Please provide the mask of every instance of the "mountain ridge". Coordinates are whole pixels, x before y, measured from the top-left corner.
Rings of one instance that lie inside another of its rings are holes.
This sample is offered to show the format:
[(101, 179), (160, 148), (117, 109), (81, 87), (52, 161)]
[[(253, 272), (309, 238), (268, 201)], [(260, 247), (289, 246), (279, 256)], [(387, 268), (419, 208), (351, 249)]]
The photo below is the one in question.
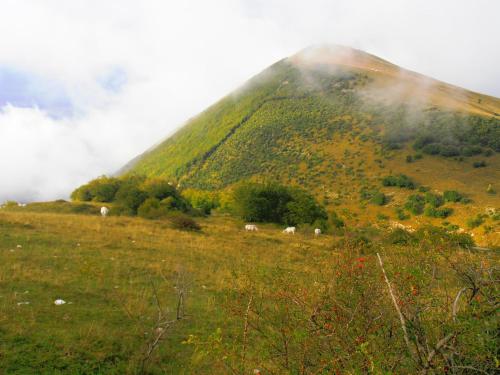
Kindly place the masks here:
[[(347, 66), (351, 69), (358, 69), (362, 68), (372, 74), (378, 75), (390, 73), (399, 77), (402, 73), (405, 77), (424, 77), (420, 74), (405, 70), (387, 61), (361, 51), (342, 46), (322, 47), (309, 47), (290, 57), (283, 59), (272, 65), (261, 73), (252, 78), (234, 93), (223, 98), (197, 116), (188, 121), (184, 126), (171, 136), (161, 143), (135, 158), (122, 169), (121, 174), (134, 169), (135, 165), (140, 164), (147, 155), (154, 154), (158, 148), (174, 139), (201, 116), (208, 112), (222, 102), (237, 98), (250, 86), (263, 79), (277, 66), (281, 64), (290, 64), (301, 67), (307, 66), (310, 71), (319, 71), (326, 65), (335, 69)], [(454, 109), (458, 112), (474, 113), (483, 116), (498, 116), (497, 109), (500, 113), (500, 99), (495, 98), (475, 93), (426, 77), (423, 85), (425, 90), (429, 86), (437, 86), (431, 93), (422, 99), (417, 100), (421, 106), (434, 102), (436, 91), (444, 91), (445, 99), (438, 103), (441, 107)], [(387, 96), (387, 85), (380, 86), (380, 82), (375, 79), (376, 86), (372, 84), (363, 94), (371, 99), (379, 100)], [(406, 101), (408, 92), (420, 94), (423, 88), (416, 87), (413, 83), (396, 86), (393, 82), (389, 82), (392, 91), (399, 90), (398, 94), (403, 96)], [(230, 137), (238, 127), (238, 124), (250, 113), (245, 113), (231, 126), (225, 129), (226, 133), (216, 142), (206, 149), (205, 153), (209, 152), (217, 143)], [(266, 103), (262, 99), (258, 108), (260, 108)], [(468, 107), (463, 105), (463, 100), (467, 101)], [(375, 95), (382, 90), (384, 95)], [(281, 82), (287, 84), (287, 79)], [(383, 71), (382, 67), (389, 67)], [(449, 94), (451, 89), (454, 95)], [(280, 89), (280, 85), (274, 88)]]

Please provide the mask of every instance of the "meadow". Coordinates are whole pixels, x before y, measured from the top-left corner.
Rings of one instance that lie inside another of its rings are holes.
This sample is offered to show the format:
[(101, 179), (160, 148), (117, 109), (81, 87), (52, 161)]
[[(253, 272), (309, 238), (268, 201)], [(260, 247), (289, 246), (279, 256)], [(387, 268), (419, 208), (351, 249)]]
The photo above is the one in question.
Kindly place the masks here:
[[(259, 225), (258, 233), (245, 233), (242, 221), (221, 214), (197, 219), (202, 228), (199, 233), (173, 230), (167, 222), (133, 217), (100, 217), (91, 210), (86, 214), (60, 213), (52, 205), (0, 209), (0, 374), (250, 374), (257, 370), (262, 374), (336, 374), (492, 373), (498, 369), (498, 251), (474, 251), (466, 247), (464, 237), (447, 235), (430, 227), (411, 234), (402, 230), (385, 232), (369, 227), (357, 229), (347, 227), (332, 234), (314, 237), (309, 227), (300, 228), (296, 235), (283, 235), (281, 227), (271, 224)], [(58, 306), (53, 303), (61, 298), (67, 303)], [(377, 255), (382, 257), (384, 272)]]

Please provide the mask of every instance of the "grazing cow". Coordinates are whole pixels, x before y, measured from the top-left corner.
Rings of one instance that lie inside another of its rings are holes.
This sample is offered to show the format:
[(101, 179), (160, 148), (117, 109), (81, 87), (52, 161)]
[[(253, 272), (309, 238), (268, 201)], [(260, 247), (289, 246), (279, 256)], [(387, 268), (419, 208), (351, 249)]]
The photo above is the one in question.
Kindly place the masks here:
[(297, 227), (287, 227), (287, 228), (283, 230), (283, 233), (291, 234), (295, 234), (296, 228)]
[(103, 206), (100, 211), (102, 216), (107, 216), (108, 212), (109, 214), (109, 210), (108, 208)]
[(245, 230), (248, 231), (258, 231), (258, 229), (256, 225), (252, 224), (246, 224), (245, 226)]
[(317, 236), (321, 234), (321, 229), (317, 228), (314, 230), (314, 234)]

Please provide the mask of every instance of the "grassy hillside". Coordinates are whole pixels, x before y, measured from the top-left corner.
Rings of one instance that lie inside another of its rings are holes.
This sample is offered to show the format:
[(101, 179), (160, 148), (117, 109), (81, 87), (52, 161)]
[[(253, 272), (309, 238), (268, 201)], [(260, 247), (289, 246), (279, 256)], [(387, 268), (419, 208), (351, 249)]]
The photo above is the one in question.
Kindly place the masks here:
[[(288, 184), (298, 184), (313, 192), (331, 209), (345, 209), (365, 223), (375, 220), (380, 215), (395, 219), (394, 210), (403, 204), (409, 193), (400, 189), (383, 189), (379, 182), (385, 175), (404, 173), (414, 179), (417, 185), (424, 185), (437, 193), (452, 189), (463, 191), (472, 202), (465, 210), (460, 204), (454, 207), (455, 212), (449, 220), (454, 224), (473, 233), (485, 244), (499, 244), (499, 226), (493, 222), (487, 227), (467, 228), (466, 221), (476, 215), (484, 215), (486, 210), (500, 209), (500, 195), (494, 194), (500, 187), (500, 100), (466, 90), (405, 70), (379, 58), (360, 51), (341, 47), (309, 48), (294, 56), (280, 61), (252, 79), (239, 90), (223, 99), (189, 122), (174, 135), (158, 146), (135, 160), (127, 168), (128, 172), (168, 178), (184, 187), (213, 190), (225, 188), (244, 179), (264, 180), (275, 179)], [(381, 189), (393, 198), (387, 207), (371, 209), (360, 199), (360, 191)], [(407, 224), (417, 226), (427, 221), (437, 225), (437, 220), (411, 216)]]
[[(446, 358), (452, 358), (455, 373), (466, 374), (472, 367), (488, 373), (494, 373), (498, 316), (492, 313), (498, 297), (498, 285), (490, 281), (497, 279), (498, 252), (475, 253), (459, 248), (460, 237), (444, 237), (428, 229), (413, 235), (400, 230), (387, 234), (371, 227), (316, 238), (304, 231), (288, 236), (274, 225), (260, 225), (257, 233), (244, 233), (242, 223), (226, 216), (201, 219), (202, 233), (190, 233), (173, 230), (164, 222), (125, 217), (101, 217), (92, 210), (86, 210), (87, 216), (70, 213), (78, 205), (60, 203), (0, 209), (0, 372), (7, 374), (161, 374), (247, 374), (258, 368), (263, 374), (390, 373), (418, 373), (423, 365), (411, 359), (419, 339), (426, 343), (422, 353), (432, 350), (439, 341), (449, 336), (448, 345), (433, 356), (425, 373), (442, 373), (448, 365)], [(406, 348), (400, 324), (376, 257), (377, 252), (382, 256), (385, 269), (410, 327), (411, 351)], [(454, 309), (453, 302), (460, 289), (472, 287), (467, 276), (477, 283), (478, 291), (465, 290)], [(174, 324), (161, 327), (157, 325), (159, 310)], [(161, 332), (163, 338), (150, 354), (146, 354)], [(66, 301), (63, 306), (53, 305), (58, 297)]]

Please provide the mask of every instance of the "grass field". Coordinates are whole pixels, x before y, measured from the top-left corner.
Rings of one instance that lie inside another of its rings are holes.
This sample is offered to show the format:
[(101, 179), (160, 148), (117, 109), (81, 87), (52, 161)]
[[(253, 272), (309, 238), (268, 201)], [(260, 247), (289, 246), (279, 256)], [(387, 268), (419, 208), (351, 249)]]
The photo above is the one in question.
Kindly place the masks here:
[[(137, 373), (198, 374), (228, 373), (247, 374), (258, 368), (263, 374), (394, 373), (415, 373), (418, 368), (406, 350), (397, 315), (385, 286), (375, 253), (383, 255), (387, 272), (399, 294), (399, 303), (411, 327), (420, 327), (425, 333), (410, 333), (412, 338), (424, 337), (430, 349), (447, 333), (456, 332), (452, 347), (459, 354), (454, 360), (459, 374), (461, 366), (478, 368), (488, 372), (497, 366), (495, 335), (499, 323), (496, 314), (491, 315), (491, 283), (481, 284), (473, 302), (459, 301), (459, 315), (453, 321), (450, 310), (454, 297), (465, 281), (450, 266), (474, 271), (472, 275), (497, 275), (498, 253), (471, 253), (443, 240), (422, 239), (417, 246), (377, 240), (368, 228), (363, 234), (324, 235), (316, 238), (308, 232), (286, 236), (277, 225), (260, 225), (258, 233), (245, 233), (241, 222), (229, 217), (217, 216), (199, 220), (203, 230), (198, 233), (173, 230), (165, 222), (123, 217), (107, 217), (1, 209), (0, 214), (0, 374), (133, 374)], [(158, 305), (174, 323), (165, 328), (165, 335), (149, 357), (145, 354), (158, 334)], [(426, 373), (441, 373), (446, 365), (444, 348), (443, 357), (436, 356)], [(182, 318), (176, 321), (180, 293), (184, 303)], [(53, 301), (60, 298), (67, 302), (57, 307)], [(427, 306), (424, 313), (417, 312), (417, 306)]]
[[(220, 304), (220, 297), (229, 290), (237, 277), (249, 271), (266, 272), (277, 266), (298, 267), (302, 269), (307, 250), (309, 254), (326, 251), (328, 238), (316, 239), (300, 236), (283, 238), (275, 228), (265, 228), (256, 235), (242, 233), (239, 223), (223, 218), (201, 222), (205, 230), (200, 234), (175, 231), (161, 223), (139, 219), (35, 213), (24, 213), (1, 213), (0, 220), (0, 366), (5, 372), (20, 373), (86, 372), (117, 373), (132, 372), (150, 330), (151, 320), (156, 317), (151, 282), (155, 283), (165, 304), (175, 302), (174, 282), (177, 273), (185, 273), (191, 280), (186, 308), (190, 317), (178, 325), (161, 350), (163, 361), (161, 368), (168, 373), (191, 373), (184, 366), (189, 362), (190, 348), (180, 344), (188, 335), (213, 331), (228, 324)], [(69, 303), (62, 306), (55, 306), (53, 302), (59, 297)]]

